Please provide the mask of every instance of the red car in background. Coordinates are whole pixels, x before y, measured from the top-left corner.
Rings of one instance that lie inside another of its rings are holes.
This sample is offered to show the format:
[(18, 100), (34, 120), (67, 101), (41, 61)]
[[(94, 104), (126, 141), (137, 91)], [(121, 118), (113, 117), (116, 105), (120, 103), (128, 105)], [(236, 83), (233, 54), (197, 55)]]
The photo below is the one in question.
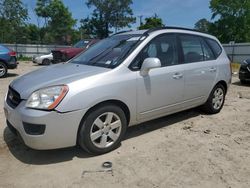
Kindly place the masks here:
[(58, 49), (52, 50), (53, 58), (53, 63), (56, 63), (65, 62), (71, 59), (80, 53), (86, 50), (91, 46), (98, 42), (100, 40), (96, 39), (83, 39), (74, 45), (73, 47), (65, 48)]

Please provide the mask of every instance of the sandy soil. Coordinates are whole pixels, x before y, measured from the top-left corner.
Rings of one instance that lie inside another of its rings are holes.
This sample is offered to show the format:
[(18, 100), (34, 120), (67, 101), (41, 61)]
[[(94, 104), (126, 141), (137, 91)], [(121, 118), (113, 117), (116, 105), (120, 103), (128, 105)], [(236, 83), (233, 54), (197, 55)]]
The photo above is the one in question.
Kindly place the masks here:
[[(6, 127), (3, 111), (3, 100), (9, 83), (17, 76), (41, 67), (22, 62), (17, 70), (11, 71), (9, 77), (4, 79), (0, 79), (0, 176), (0, 187), (106, 187), (110, 188), (115, 187), (147, 187), (151, 188), (162, 187), (196, 187), (209, 188), (213, 187), (228, 188), (236, 188), (234, 187), (246, 188), (250, 187), (250, 86), (242, 86), (239, 82), (237, 78), (234, 78), (226, 99), (225, 107), (220, 114), (209, 116), (196, 109), (190, 110), (129, 128), (127, 135), (121, 146), (116, 150), (110, 153), (100, 156), (91, 156), (80, 149), (76, 147), (58, 150), (46, 151), (35, 151), (24, 146), (19, 140), (14, 137)], [(97, 172), (102, 169), (101, 164), (106, 161), (111, 161), (113, 164), (112, 171)]]

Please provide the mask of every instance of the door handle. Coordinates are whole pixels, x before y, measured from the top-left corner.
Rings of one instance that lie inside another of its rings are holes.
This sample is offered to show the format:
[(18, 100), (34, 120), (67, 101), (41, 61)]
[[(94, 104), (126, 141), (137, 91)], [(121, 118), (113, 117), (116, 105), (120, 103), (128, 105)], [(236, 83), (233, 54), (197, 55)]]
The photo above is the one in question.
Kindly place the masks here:
[(216, 72), (218, 70), (214, 67), (213, 67), (208, 70), (211, 72)]
[(183, 74), (179, 73), (176, 73), (172, 76), (174, 77), (172, 78), (177, 80), (183, 78)]

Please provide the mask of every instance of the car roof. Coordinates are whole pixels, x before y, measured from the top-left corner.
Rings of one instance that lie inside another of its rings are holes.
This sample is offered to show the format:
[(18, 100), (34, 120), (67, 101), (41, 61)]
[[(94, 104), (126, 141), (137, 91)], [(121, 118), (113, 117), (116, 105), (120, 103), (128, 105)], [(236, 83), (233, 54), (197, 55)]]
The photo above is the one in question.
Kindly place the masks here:
[(207, 33), (192, 29), (188, 28), (176, 27), (158, 27), (160, 28), (156, 28), (144, 30), (127, 31), (121, 31), (121, 32), (114, 35), (138, 35), (149, 34), (159, 31), (157, 32), (165, 30), (172, 31), (176, 31), (181, 33), (192, 34), (203, 36), (215, 39), (215, 37)]

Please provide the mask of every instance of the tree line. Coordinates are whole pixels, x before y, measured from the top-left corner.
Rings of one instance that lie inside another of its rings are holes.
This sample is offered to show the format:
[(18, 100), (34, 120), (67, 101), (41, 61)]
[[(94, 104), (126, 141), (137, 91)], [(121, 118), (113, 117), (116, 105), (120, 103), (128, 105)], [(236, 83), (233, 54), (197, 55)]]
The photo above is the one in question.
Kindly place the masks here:
[(239, 43), (244, 42), (250, 42), (250, 0), (210, 0), (210, 8), (212, 12), (212, 16), (210, 21), (204, 18), (199, 20), (195, 25), (195, 29), (215, 35), (222, 43), (237, 42)]
[[(62, 0), (37, 0), (34, 11), (37, 18), (37, 24), (33, 24), (29, 23), (29, 19), (28, 9), (21, 0), (0, 0), (0, 43), (27, 43), (50, 44), (72, 44), (82, 38), (99, 38), (101, 39), (107, 37), (111, 34), (126, 28), (130, 28), (132, 24), (137, 20), (133, 13), (131, 6), (133, 2), (132, 0), (88, 0), (84, 5), (94, 11), (87, 17), (79, 20), (80, 25), (77, 25), (77, 20), (73, 18), (72, 14), (64, 4)], [(227, 43), (231, 41), (240, 42), (250, 42), (250, 0), (210, 0), (210, 8), (212, 12), (211, 21), (206, 19), (202, 19), (197, 22), (194, 27), (195, 29), (212, 34), (218, 37), (223, 43)], [(157, 14), (156, 14), (141, 21), (140, 25), (137, 29), (146, 29), (165, 26), (161, 18), (159, 18)]]

